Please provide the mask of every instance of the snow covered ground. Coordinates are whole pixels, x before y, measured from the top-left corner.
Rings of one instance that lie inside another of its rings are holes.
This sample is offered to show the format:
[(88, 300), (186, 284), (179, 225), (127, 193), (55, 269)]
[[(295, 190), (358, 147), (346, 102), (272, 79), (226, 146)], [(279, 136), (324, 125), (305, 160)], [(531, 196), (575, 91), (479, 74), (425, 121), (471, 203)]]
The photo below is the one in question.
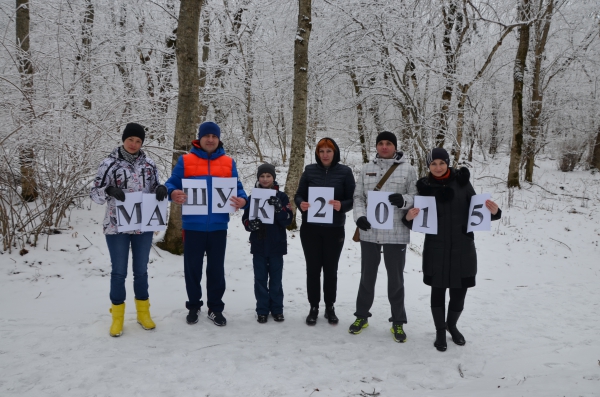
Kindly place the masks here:
[(131, 274), (127, 281), (128, 296), (124, 334), (119, 338), (109, 337), (109, 257), (100, 224), (104, 208), (86, 201), (85, 208), (74, 209), (61, 234), (45, 237), (23, 257), (16, 251), (0, 254), (0, 396), (335, 396), (600, 396), (600, 225), (600, 175), (584, 171), (560, 173), (549, 159), (536, 170), (536, 186), (525, 183), (523, 189), (515, 192), (509, 208), (509, 194), (503, 181), (506, 165), (475, 164), (472, 180), (477, 192), (490, 192), (503, 209), (503, 220), (493, 223), (493, 231), (476, 234), (479, 259), (477, 286), (469, 291), (459, 326), (468, 343), (462, 347), (453, 344), (448, 336), (448, 351), (440, 353), (433, 346), (435, 332), (429, 308), (429, 289), (422, 282), (420, 253), (424, 236), (413, 232), (406, 268), (407, 343), (394, 343), (390, 330), (385, 271), (381, 264), (370, 326), (359, 335), (348, 335), (360, 276), (360, 246), (350, 240), (355, 227), (348, 213), (347, 237), (339, 268), (337, 312), (341, 323), (333, 327), (321, 316), (315, 328), (303, 323), (309, 309), (305, 289), (305, 267), (298, 232), (288, 232), (289, 251), (284, 266), (285, 323), (258, 324), (255, 319), (251, 255), (239, 212), (230, 223), (226, 260), (226, 328), (215, 327), (203, 311), (199, 324), (187, 326), (182, 258), (153, 248), (149, 265), (151, 312), (158, 328), (145, 332), (135, 321)]

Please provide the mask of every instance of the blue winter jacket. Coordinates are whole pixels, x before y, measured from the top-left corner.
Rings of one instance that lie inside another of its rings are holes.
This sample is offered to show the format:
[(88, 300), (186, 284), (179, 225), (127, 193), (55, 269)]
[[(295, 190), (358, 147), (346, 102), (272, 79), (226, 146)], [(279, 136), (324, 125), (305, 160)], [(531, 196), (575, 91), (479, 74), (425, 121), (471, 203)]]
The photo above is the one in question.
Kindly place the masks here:
[[(226, 156), (224, 149), (220, 147), (210, 155), (200, 148), (199, 141), (195, 140), (189, 155), (191, 154), (197, 156), (202, 160), (206, 162), (204, 171), (196, 175), (189, 175), (189, 169), (186, 177), (184, 158), (185, 155), (180, 156), (177, 163), (173, 169), (170, 178), (166, 181), (165, 186), (167, 187), (169, 200), (171, 200), (171, 194), (173, 190), (182, 189), (182, 179), (203, 179), (207, 180), (207, 187), (209, 192), (212, 191), (212, 177), (233, 177), (238, 178), (236, 196), (247, 200), (246, 208), (249, 202), (247, 196), (239, 179), (235, 161), (231, 158), (231, 168), (230, 175), (224, 175), (221, 171), (221, 175), (215, 175), (214, 171), (211, 172), (211, 164), (215, 162), (215, 165), (223, 160), (218, 158)], [(203, 231), (207, 232), (227, 229), (230, 217), (228, 213), (212, 213), (212, 199), (211, 194), (208, 194), (208, 215), (182, 215), (183, 230), (188, 230)], [(198, 165), (198, 158), (194, 163), (195, 169), (201, 169)]]

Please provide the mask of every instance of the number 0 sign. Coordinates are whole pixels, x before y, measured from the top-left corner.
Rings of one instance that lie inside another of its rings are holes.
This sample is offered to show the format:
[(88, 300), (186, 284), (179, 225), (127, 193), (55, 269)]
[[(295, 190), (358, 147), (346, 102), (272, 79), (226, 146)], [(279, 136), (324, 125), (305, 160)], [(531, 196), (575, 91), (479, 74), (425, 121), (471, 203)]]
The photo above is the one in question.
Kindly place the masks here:
[(491, 213), (485, 205), (485, 201), (491, 198), (490, 193), (482, 193), (484, 194), (475, 195), (471, 197), (468, 222), (467, 225), (467, 232), (478, 231), (491, 231)]

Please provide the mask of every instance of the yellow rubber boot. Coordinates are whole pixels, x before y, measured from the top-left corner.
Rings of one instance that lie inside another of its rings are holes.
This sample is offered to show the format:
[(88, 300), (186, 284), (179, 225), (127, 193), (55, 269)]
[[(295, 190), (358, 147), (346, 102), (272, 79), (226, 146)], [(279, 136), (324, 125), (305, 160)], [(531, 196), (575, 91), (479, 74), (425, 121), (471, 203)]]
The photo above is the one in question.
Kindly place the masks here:
[(110, 309), (112, 316), (113, 321), (110, 330), (110, 336), (114, 337), (118, 337), (122, 335), (123, 329), (124, 318), (125, 310), (125, 303), (118, 305), (112, 305)]
[(137, 300), (136, 298), (135, 302), (137, 311), (137, 320), (140, 325), (146, 330), (150, 330), (155, 328), (156, 326), (151, 318), (149, 310), (150, 305), (149, 300)]

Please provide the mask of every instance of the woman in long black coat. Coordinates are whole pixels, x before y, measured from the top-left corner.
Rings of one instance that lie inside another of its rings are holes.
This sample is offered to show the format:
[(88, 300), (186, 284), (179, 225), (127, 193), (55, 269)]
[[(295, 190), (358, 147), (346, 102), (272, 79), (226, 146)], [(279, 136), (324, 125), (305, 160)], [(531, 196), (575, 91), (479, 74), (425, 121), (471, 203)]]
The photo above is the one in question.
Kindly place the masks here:
[[(325, 317), (330, 324), (338, 324), (338, 318), (335, 313), (334, 307), (337, 291), (337, 278), (338, 264), (345, 238), (345, 228), (346, 213), (353, 208), (353, 195), (355, 187), (355, 180), (351, 169), (347, 166), (340, 163), (340, 149), (334, 140), (330, 138), (323, 138), (318, 142), (315, 152), (316, 163), (307, 165), (301, 177), (294, 200), (296, 205), (302, 214), (302, 224), (300, 230), (300, 237), (305, 256), (307, 271), (307, 295), (311, 308), (306, 320), (307, 325), (315, 325), (317, 321), (321, 296), (321, 271), (323, 275), (323, 296), (325, 303)], [(310, 187), (329, 187), (334, 188), (334, 199), (328, 202), (334, 207), (333, 220), (331, 224), (307, 222), (307, 211), (310, 206), (308, 194)]]
[[(463, 310), (467, 289), (474, 286), (477, 272), (477, 259), (473, 232), (467, 233), (467, 226), (471, 197), (477, 194), (469, 181), (470, 175), (468, 168), (454, 169), (449, 166), (449, 155), (443, 148), (435, 148), (428, 154), (427, 161), (430, 174), (417, 182), (418, 194), (424, 196), (434, 196), (436, 201), (438, 234), (426, 234), (423, 250), (423, 265), (424, 283), (431, 286), (431, 309), (436, 329), (436, 339), (433, 345), (440, 351), (445, 351), (447, 347), (445, 332), (450, 332), (453, 341), (458, 345), (465, 345), (465, 339), (455, 326)], [(496, 203), (488, 199), (485, 204), (492, 214), (492, 220), (500, 219), (501, 211)], [(407, 226), (412, 228), (412, 220), (420, 213), (418, 207), (408, 211), (403, 221)], [(450, 298), (447, 319), (445, 313), (445, 299), (446, 289), (449, 289)]]

